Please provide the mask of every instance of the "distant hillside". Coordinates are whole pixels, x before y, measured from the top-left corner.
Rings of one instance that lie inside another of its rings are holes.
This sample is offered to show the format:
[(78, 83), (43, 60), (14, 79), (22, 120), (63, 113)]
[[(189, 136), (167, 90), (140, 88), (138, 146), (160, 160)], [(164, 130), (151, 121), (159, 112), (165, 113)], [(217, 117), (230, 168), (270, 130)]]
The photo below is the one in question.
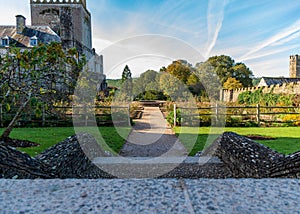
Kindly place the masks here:
[[(106, 81), (108, 85), (108, 86), (115, 87), (119, 89), (120, 89), (122, 84), (122, 80), (120, 79), (107, 79)], [(137, 78), (132, 78), (134, 82)]]
[(106, 80), (108, 85), (108, 86), (120, 88), (122, 83), (121, 81), (123, 80), (120, 79), (108, 79)]

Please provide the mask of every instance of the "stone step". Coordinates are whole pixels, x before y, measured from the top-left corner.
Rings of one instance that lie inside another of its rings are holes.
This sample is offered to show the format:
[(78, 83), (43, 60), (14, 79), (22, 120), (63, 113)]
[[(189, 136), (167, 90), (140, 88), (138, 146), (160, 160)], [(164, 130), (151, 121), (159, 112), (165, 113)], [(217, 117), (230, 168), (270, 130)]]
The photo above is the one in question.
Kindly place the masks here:
[(230, 176), (230, 172), (228, 170), (224, 165), (221, 160), (215, 157), (207, 156), (202, 157), (100, 157), (94, 158), (93, 163), (97, 166), (102, 170), (118, 178), (196, 178), (200, 177), (211, 178), (222, 178)]
[(181, 163), (188, 164), (201, 164), (212, 163), (217, 164), (223, 162), (217, 157), (208, 156), (204, 156), (202, 157), (100, 157), (94, 158), (92, 162), (97, 165), (121, 164), (183, 164)]

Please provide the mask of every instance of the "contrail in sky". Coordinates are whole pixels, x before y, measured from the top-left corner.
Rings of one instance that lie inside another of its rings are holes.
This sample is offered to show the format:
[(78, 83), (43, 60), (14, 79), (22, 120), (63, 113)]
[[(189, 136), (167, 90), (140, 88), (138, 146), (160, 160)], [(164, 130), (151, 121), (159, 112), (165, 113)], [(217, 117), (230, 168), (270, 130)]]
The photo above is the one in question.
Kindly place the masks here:
[(242, 60), (246, 60), (252, 58), (256, 58), (255, 53), (267, 47), (275, 45), (281, 45), (294, 39), (296, 34), (297, 36), (300, 30), (300, 19), (293, 24), (286, 28), (282, 30), (278, 33), (271, 37), (267, 39), (263, 42), (245, 54), (241, 57), (239, 58)]
[(221, 0), (223, 1), (217, 0), (210, 0), (208, 4), (207, 20), (208, 32), (208, 39), (206, 52), (204, 55), (206, 59), (210, 56), (211, 52), (214, 47), (216, 43), (221, 29), (223, 24), (225, 7), (227, 3), (227, 0)]

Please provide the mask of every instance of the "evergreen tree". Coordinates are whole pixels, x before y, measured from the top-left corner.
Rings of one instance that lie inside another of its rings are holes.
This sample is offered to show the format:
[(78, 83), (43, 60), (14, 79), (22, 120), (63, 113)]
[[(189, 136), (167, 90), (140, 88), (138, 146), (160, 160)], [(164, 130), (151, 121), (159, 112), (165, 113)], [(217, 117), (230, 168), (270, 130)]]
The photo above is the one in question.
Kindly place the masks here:
[(126, 65), (122, 73), (122, 87), (121, 91), (124, 96), (125, 101), (130, 101), (132, 96), (132, 90), (133, 84), (132, 75), (128, 65)]
[(128, 80), (132, 80), (132, 75), (128, 65), (126, 65), (123, 71), (122, 76), (122, 83), (126, 82)]

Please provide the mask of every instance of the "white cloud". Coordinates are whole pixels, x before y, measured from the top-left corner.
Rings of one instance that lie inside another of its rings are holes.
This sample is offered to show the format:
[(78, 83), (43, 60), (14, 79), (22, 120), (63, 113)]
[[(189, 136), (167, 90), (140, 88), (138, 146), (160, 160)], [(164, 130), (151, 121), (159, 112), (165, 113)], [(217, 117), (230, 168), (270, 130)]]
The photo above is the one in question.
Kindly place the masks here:
[(96, 50), (97, 53), (101, 52), (103, 50), (113, 44), (113, 42), (108, 40), (103, 39), (98, 37), (94, 37), (93, 40), (93, 46)]
[(175, 38), (159, 35), (141, 35), (121, 40), (113, 44), (102, 50), (102, 51), (98, 53), (104, 56), (104, 70), (106, 74), (113, 74), (113, 76), (117, 76), (111, 71), (117, 71), (122, 72), (122, 70), (114, 69), (117, 67), (129, 61), (135, 60), (140, 58), (144, 59), (145, 63), (143, 65), (140, 60), (139, 63), (134, 62), (139, 65), (139, 71), (143, 72), (153, 67), (147, 62), (152, 62), (157, 65), (156, 61), (150, 60), (148, 59), (164, 59), (163, 61), (164, 63), (159, 63), (159, 67), (165, 65), (165, 61), (170, 62), (174, 60), (181, 59), (187, 60), (191, 63), (195, 63), (201, 61), (204, 59), (199, 52), (184, 42)]
[(280, 57), (276, 57), (276, 58), (266, 60), (266, 59), (262, 61), (257, 61), (247, 62), (247, 64), (251, 69), (251, 70), (255, 71), (254, 74), (257, 77), (265, 76), (274, 77), (278, 77), (283, 76), (287, 77), (289, 76), (288, 63), (289, 63), (288, 60), (286, 60)]
[(128, 65), (131, 71), (133, 77), (139, 77), (141, 73), (145, 72), (149, 69), (157, 71), (159, 71), (161, 67), (166, 66), (167, 66), (173, 61), (169, 59), (161, 56), (141, 55), (143, 56), (138, 56), (131, 59), (128, 59), (116, 65), (112, 70), (107, 72), (106, 74), (108, 79), (120, 79), (121, 77), (122, 72), (125, 66)]
[(297, 44), (297, 45), (282, 47), (281, 47), (277, 49), (268, 50), (261, 52), (258, 53), (254, 55), (250, 56), (246, 59), (244, 59), (245, 61), (254, 59), (263, 58), (267, 56), (269, 56), (284, 52), (288, 51), (292, 49), (297, 48), (300, 46), (300, 44)]

